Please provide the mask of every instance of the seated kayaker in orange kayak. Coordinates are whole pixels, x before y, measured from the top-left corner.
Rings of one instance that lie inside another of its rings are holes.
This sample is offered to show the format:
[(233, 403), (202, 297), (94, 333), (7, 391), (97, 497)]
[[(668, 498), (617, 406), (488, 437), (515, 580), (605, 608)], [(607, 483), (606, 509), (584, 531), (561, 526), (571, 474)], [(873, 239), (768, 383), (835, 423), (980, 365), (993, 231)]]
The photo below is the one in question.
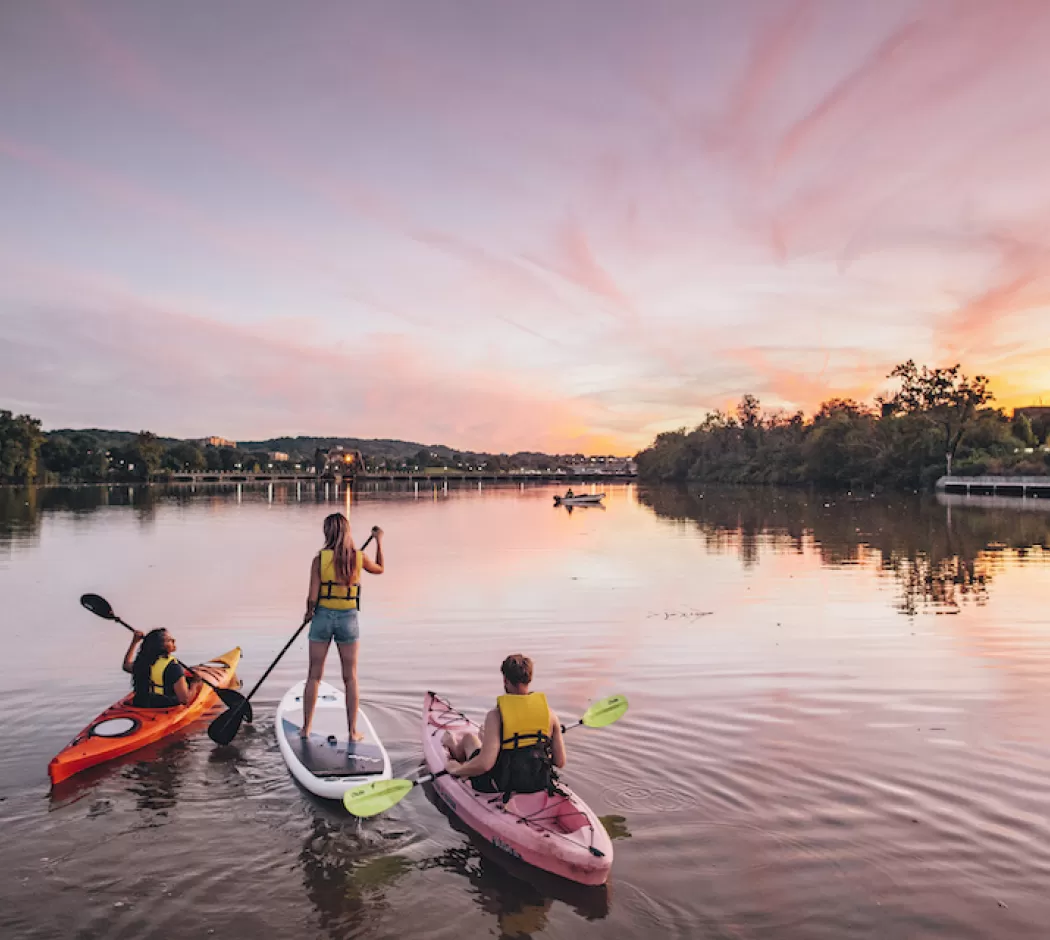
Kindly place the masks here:
[[(133, 705), (142, 708), (168, 708), (180, 705), (187, 705), (193, 700), (199, 680), (189, 675), (186, 670), (173, 655), (176, 648), (176, 641), (166, 629), (158, 628), (145, 635), (136, 630), (124, 658), (123, 669), (132, 675), (132, 684), (135, 695)], [(135, 649), (141, 641), (141, 648), (135, 657)]]
[(566, 756), (560, 721), (548, 705), (544, 693), (529, 691), (533, 675), (533, 662), (522, 654), (512, 654), (501, 665), (505, 694), (497, 698), (497, 707), (488, 712), (480, 737), (469, 732), (457, 738), (446, 732), (442, 741), (451, 754), (445, 767), (451, 775), (470, 778), (475, 791), (506, 794), (553, 791), (555, 776), (552, 769), (566, 766)]

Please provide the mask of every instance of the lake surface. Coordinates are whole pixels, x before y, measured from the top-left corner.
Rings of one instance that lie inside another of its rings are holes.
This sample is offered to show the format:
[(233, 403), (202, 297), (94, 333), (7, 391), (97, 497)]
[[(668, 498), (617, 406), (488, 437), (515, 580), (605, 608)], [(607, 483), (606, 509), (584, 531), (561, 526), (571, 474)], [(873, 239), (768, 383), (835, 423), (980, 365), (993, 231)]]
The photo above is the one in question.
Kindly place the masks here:
[(421, 768), (420, 709), (427, 688), (480, 716), (500, 690), (499, 664), (506, 653), (524, 651), (536, 661), (536, 682), (565, 720), (614, 691), (630, 697), (630, 713), (609, 729), (572, 731), (565, 778), (605, 820), (617, 852), (609, 885), (589, 890), (519, 868), (454, 826), (419, 789), (382, 817), (361, 821), (306, 794), (290, 779), (273, 738), (272, 710), (286, 687), (306, 674), (303, 636), (256, 696), (256, 719), (227, 750), (213, 747), (203, 723), (49, 793), (46, 764), (86, 722), (128, 689), (120, 666), (128, 634), (78, 607), (80, 593), (99, 592), (134, 626), (170, 628), (185, 662), (196, 662), (240, 644), (244, 684), (251, 686), (300, 622), (310, 561), (326, 512), (347, 505), (344, 493), (292, 486), (274, 489), (0, 490), (0, 706), (0, 935), (7, 937), (460, 937), (937, 938), (1043, 938), (1050, 918), (1050, 502), (939, 503), (931, 497), (826, 496), (792, 491), (608, 487), (605, 509), (553, 508), (550, 487), (369, 488), (354, 494), (350, 514), (359, 542), (374, 523), (386, 529), (387, 573), (363, 586), (361, 668), (363, 700), (402, 777)]

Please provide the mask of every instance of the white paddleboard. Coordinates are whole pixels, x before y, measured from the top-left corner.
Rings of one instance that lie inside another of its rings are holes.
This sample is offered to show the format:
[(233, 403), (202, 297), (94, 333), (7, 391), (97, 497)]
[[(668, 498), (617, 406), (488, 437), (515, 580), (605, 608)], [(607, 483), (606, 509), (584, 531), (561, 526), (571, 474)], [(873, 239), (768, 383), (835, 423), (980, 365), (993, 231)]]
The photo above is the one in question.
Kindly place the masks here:
[(364, 741), (351, 743), (348, 738), (344, 691), (322, 680), (319, 685), (318, 696), (309, 739), (304, 741), (299, 735), (303, 720), (303, 696), (305, 681), (298, 682), (287, 691), (278, 705), (275, 721), (275, 729), (280, 751), (294, 778), (305, 788), (316, 795), (328, 799), (341, 800), (346, 790), (365, 783), (392, 778), (392, 770), (389, 757), (365, 712), (359, 706), (357, 720), (357, 730), (364, 735)]

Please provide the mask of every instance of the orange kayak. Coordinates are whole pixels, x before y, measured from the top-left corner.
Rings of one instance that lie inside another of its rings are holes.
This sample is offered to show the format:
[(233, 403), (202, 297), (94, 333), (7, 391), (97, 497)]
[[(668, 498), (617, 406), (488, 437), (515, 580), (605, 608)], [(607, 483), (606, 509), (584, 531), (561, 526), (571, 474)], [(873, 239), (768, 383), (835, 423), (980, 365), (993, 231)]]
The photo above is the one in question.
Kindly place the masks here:
[[(220, 701), (214, 691), (202, 682), (190, 705), (167, 708), (139, 708), (132, 705), (133, 695), (130, 694), (108, 708), (86, 726), (49, 764), (48, 771), (53, 786), (82, 771), (111, 759), (124, 755), (153, 742), (193, 722)], [(221, 689), (236, 686), (236, 669), (242, 653), (238, 647), (204, 664), (192, 667)]]

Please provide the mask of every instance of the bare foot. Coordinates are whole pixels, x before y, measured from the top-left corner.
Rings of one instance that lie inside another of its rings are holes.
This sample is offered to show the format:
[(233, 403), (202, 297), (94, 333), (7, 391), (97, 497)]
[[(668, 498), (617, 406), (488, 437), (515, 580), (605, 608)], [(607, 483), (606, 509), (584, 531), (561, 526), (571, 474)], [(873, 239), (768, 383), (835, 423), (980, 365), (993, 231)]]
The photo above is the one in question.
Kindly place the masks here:
[(350, 733), (350, 740), (355, 743), (360, 742), (364, 740), (364, 736), (362, 733), (352, 730)]
[(310, 736), (310, 732), (309, 729), (304, 728), (300, 730), (299, 735), (300, 739), (304, 740), (308, 740)]
[(442, 744), (447, 750), (452, 751), (456, 740), (450, 732), (446, 731), (442, 737)]

